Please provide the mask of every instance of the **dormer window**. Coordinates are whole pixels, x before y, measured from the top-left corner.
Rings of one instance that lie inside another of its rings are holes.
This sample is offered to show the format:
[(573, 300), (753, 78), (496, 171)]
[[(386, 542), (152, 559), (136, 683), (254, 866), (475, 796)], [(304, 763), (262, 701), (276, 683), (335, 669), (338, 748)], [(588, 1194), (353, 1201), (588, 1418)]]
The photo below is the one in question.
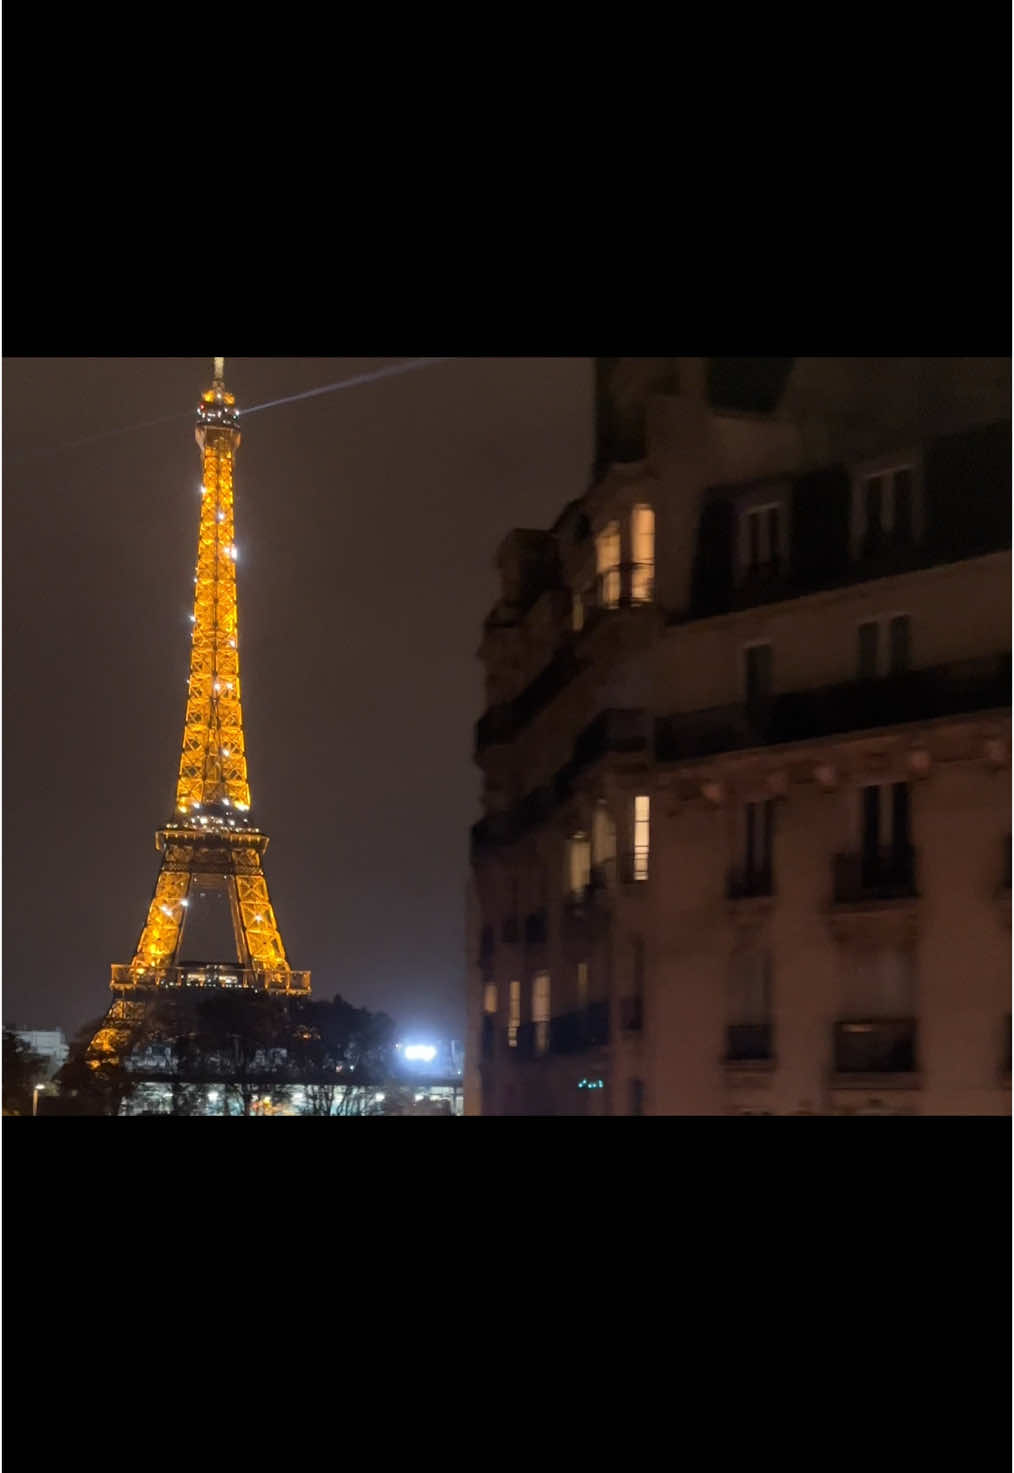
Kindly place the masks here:
[(921, 523), (920, 479), (915, 457), (883, 462), (862, 467), (853, 480), (852, 535), (853, 555), (859, 558), (874, 558), (888, 551), (906, 547), (918, 539)]
[(743, 509), (739, 519), (739, 560), (740, 582), (747, 582), (765, 578), (780, 572), (784, 561), (784, 513), (782, 502), (766, 502)]

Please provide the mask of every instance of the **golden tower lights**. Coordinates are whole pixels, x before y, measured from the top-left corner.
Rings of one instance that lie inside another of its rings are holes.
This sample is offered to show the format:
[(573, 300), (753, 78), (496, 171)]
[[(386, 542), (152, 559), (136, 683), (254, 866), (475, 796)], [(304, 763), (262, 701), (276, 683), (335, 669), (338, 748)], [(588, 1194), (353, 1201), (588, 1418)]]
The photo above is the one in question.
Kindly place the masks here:
[[(212, 387), (201, 396), (195, 432), (202, 459), (201, 498), (188, 693), (174, 817), (155, 835), (162, 862), (147, 917), (131, 964), (112, 966), (114, 1001), (90, 1048), (93, 1054), (117, 1052), (144, 1008), (143, 993), (167, 986), (243, 985), (288, 994), (309, 994), (309, 973), (291, 971), (270, 900), (261, 862), (269, 838), (249, 820), (250, 798), (242, 720), (238, 649), (233, 473), (240, 436), (235, 398), (224, 386), (224, 358), (215, 358)], [(180, 969), (179, 956), (189, 902), (201, 888), (227, 892), (239, 962), (211, 962)]]

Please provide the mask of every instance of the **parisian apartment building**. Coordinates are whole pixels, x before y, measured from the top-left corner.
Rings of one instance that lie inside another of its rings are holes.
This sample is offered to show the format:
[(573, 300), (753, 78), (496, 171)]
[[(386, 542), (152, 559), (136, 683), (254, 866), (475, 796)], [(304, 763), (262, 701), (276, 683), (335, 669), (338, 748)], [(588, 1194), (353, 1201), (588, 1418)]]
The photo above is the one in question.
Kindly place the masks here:
[(483, 776), (483, 814), (471, 832), (466, 1113), (486, 1115), (987, 1115), (1011, 1113), (1011, 387), (1009, 358), (596, 359), (596, 462), (585, 494), (564, 507), (552, 528), (510, 531), (497, 552), (501, 593), (481, 632), (486, 707), (476, 727), (475, 755)]

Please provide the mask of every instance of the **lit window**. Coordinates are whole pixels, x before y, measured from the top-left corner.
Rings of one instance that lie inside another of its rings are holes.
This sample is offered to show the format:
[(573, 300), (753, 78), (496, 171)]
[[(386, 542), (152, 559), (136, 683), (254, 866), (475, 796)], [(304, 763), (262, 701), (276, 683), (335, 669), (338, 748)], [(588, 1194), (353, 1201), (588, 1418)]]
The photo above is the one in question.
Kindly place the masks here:
[(513, 1048), (517, 1046), (521, 1017), (521, 984), (519, 980), (512, 980), (509, 984), (508, 1046)]
[(567, 882), (569, 894), (576, 896), (582, 895), (590, 884), (591, 862), (591, 845), (587, 835), (580, 831), (568, 841), (567, 870)]
[(636, 881), (647, 880), (648, 874), (650, 839), (650, 799), (648, 795), (637, 795), (634, 800), (634, 863), (633, 874)]
[(495, 983), (487, 983), (484, 988), (483, 1006), (484, 1013), (488, 1015), (495, 1015), (497, 1011), (497, 988)]
[(538, 973), (533, 980), (532, 1007), (532, 1015), (534, 1026), (534, 1040), (535, 1052), (541, 1054), (547, 1051), (549, 1043), (550, 1017), (550, 977), (548, 973)]
[(605, 526), (596, 538), (596, 571), (598, 575), (599, 600), (601, 607), (612, 608), (618, 606), (620, 591), (620, 526), (618, 521), (612, 521)]
[(652, 506), (641, 504), (633, 507), (631, 523), (632, 563), (631, 602), (644, 603), (652, 601), (654, 588), (654, 560), (655, 518)]
[(584, 620), (584, 603), (582, 595), (575, 590), (572, 594), (571, 626), (574, 633), (578, 632), (583, 628)]

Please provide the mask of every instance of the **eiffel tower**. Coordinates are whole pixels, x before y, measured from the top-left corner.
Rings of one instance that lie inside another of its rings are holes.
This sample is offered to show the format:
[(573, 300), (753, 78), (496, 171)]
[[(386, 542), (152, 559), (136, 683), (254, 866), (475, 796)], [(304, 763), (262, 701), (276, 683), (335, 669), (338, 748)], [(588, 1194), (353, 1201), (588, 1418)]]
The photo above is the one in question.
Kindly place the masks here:
[[(269, 839), (251, 820), (239, 680), (233, 469), (240, 436), (235, 398), (224, 386), (224, 358), (215, 358), (212, 387), (204, 393), (197, 411), (196, 437), (202, 460), (201, 498), (188, 695), (174, 816), (156, 832), (156, 849), (162, 857), (151, 903), (131, 963), (110, 968), (113, 1000), (87, 1051), (91, 1062), (125, 1057), (132, 1035), (152, 999), (164, 988), (248, 987), (287, 995), (308, 995), (311, 974), (291, 970), (269, 897), (262, 861)], [(227, 897), (236, 953), (234, 961), (181, 962), (181, 949), (190, 905), (214, 891)]]

